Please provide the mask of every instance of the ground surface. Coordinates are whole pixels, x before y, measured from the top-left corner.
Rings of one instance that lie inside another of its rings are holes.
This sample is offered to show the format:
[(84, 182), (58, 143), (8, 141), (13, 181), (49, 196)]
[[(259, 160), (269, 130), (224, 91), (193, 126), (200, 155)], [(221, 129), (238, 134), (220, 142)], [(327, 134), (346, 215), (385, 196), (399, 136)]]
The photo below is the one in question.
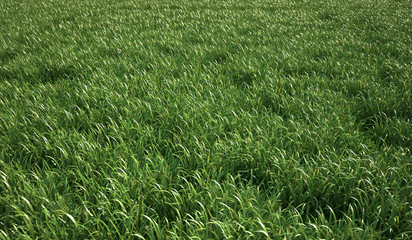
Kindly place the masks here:
[(331, 1), (297, 1), (277, 0), (236, 1), (170, 0), (149, 1), (139, 0), (57, 0), (1, 0), (0, 6), (0, 153), (0, 239), (79, 239), (86, 238), (109, 239), (189, 239), (284, 239), (381, 239), (405, 239), (412, 236), (411, 172), (412, 124), (411, 73), (412, 51), (411, 1)]

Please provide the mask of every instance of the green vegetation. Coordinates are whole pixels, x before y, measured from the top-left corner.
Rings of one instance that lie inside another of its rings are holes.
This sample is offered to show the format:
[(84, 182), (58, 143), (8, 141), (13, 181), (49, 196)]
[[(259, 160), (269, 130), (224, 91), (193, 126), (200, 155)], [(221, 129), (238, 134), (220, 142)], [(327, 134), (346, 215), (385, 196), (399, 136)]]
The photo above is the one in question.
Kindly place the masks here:
[(412, 45), (411, 1), (379, 0), (340, 1), (258, 0), (253, 1), (217, 0), (36, 0), (1, 0), (0, 9), (0, 239), (266, 239), (406, 239), (412, 237), (412, 83), (411, 79)]

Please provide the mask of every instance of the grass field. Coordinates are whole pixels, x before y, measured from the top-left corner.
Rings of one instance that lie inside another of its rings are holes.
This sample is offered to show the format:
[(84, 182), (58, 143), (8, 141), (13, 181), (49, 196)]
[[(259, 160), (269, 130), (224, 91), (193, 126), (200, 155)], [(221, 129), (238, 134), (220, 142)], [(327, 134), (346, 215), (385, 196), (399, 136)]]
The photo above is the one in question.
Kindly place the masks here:
[(74, 0), (0, 0), (0, 239), (335, 239), (406, 239), (412, 237), (412, 21), (412, 2), (408, 0), (305, 1), (291, 0)]

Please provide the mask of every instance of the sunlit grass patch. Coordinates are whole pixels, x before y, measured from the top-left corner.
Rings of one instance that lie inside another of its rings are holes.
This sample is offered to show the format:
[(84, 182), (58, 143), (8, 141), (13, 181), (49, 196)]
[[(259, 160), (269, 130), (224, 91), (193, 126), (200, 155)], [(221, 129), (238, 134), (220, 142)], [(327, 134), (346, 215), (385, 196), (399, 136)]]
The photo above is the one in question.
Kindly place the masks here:
[(310, 1), (223, 1), (219, 0), (137, 1), (6, 1), (0, 1), (0, 151), (0, 239), (341, 239), (406, 239), (411, 237), (411, 149), (412, 145), (411, 70), (411, 30), (409, 20), (411, 5), (408, 1)]

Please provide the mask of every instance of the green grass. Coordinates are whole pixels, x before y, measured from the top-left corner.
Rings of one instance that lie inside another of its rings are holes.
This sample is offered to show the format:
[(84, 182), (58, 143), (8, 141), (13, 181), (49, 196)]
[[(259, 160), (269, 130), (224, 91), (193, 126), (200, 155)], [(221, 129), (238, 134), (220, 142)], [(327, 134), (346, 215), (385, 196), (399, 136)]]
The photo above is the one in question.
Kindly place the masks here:
[(253, 1), (195, 0), (98, 0), (71, 1), (65, 0), (1, 0), (0, 5), (0, 152), (0, 239), (330, 239), (406, 239), (412, 237), (412, 77), (412, 44), (411, 1), (380, 0), (338, 1), (259, 0)]

